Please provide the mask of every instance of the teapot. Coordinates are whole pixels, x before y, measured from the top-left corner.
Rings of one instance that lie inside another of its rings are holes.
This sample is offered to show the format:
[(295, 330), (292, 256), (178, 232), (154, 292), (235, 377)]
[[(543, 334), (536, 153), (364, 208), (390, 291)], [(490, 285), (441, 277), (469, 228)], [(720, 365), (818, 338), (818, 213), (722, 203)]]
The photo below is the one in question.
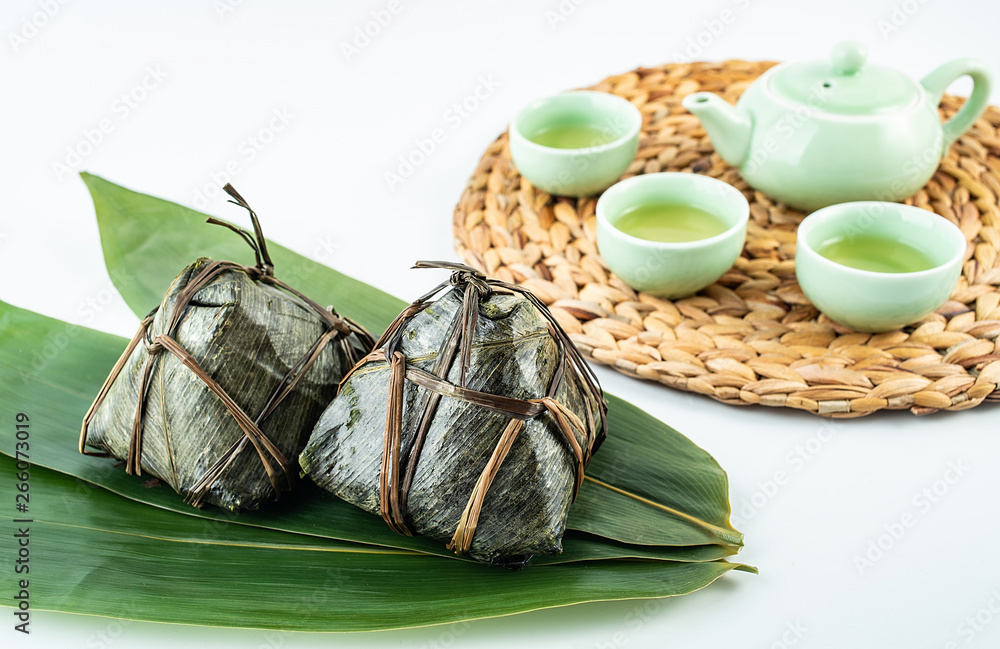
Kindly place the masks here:
[[(791, 207), (809, 211), (840, 202), (868, 200), (899, 201), (917, 192), (931, 177), (951, 144), (981, 116), (989, 100), (991, 79), (985, 64), (967, 57), (945, 63), (917, 82), (893, 68), (867, 63), (867, 47), (855, 41), (837, 43), (829, 60), (782, 63), (768, 70), (744, 91), (735, 107), (711, 92), (698, 92), (685, 96), (681, 104), (701, 121), (720, 157), (739, 170), (748, 184)], [(947, 86), (964, 74), (974, 79), (973, 91), (957, 114), (943, 124), (936, 109)]]

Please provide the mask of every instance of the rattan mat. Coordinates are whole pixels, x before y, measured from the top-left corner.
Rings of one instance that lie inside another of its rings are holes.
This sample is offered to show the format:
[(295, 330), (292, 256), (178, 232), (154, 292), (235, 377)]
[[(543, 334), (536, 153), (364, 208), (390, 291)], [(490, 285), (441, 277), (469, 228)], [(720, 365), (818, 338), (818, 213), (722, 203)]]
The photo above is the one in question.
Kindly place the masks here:
[[(884, 409), (907, 409), (916, 414), (967, 409), (1000, 397), (1000, 206), (1000, 109), (993, 107), (953, 146), (929, 184), (905, 202), (932, 210), (959, 225), (969, 242), (963, 274), (948, 302), (921, 322), (893, 332), (874, 335), (854, 332), (819, 314), (802, 293), (794, 274), (795, 231), (803, 215), (749, 188), (735, 169), (720, 160), (698, 120), (681, 106), (681, 98), (700, 89), (715, 92), (734, 103), (743, 90), (773, 63), (730, 61), (719, 63), (672, 64), (615, 75), (590, 88), (623, 96), (642, 110), (643, 125), (637, 157), (624, 176), (661, 171), (691, 171), (719, 178), (742, 190), (752, 205), (747, 240), (742, 256), (719, 282), (691, 297), (672, 301), (637, 293), (608, 271), (596, 248), (595, 199), (556, 198), (531, 186), (512, 165), (506, 133), (489, 146), (464, 191), (454, 213), (455, 247), (464, 260), (491, 276), (527, 287), (546, 303), (585, 357), (634, 377), (701, 394), (729, 404), (789, 407), (831, 417), (858, 417)], [(963, 99), (946, 96), (941, 105), (943, 115), (951, 116)]]

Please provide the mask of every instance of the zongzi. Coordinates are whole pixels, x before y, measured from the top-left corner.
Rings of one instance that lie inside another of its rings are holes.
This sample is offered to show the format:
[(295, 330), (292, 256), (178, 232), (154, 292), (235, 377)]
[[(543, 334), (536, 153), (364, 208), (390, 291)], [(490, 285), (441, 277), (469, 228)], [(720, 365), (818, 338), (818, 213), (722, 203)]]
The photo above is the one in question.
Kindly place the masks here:
[[(338, 395), (322, 415), (300, 459), (303, 469), (323, 488), (368, 511), (381, 515), (392, 529), (403, 534), (420, 534), (447, 541), (451, 550), (491, 564), (522, 566), (535, 554), (559, 554), (567, 513), (583, 479), (583, 470), (605, 435), (606, 405), (595, 377), (544, 304), (523, 288), (488, 279), (465, 265), (420, 261), (416, 266), (452, 269), (452, 278), (406, 308), (376, 344), (376, 349), (345, 378)], [(451, 290), (435, 301), (431, 299), (450, 285)]]
[(294, 463), (320, 413), (334, 396), (340, 379), (372, 348), (373, 341), (364, 329), (330, 309), (325, 309), (275, 277), (257, 216), (229, 184), (224, 189), (251, 214), (254, 235), (212, 218), (208, 221), (234, 229), (253, 248), (257, 261), (255, 266), (200, 258), (181, 271), (161, 303), (141, 324), (139, 330), (112, 371), (83, 422), (79, 451), (92, 455), (109, 455), (124, 461), (129, 474), (150, 473), (168, 484), (196, 507), (208, 502), (230, 510), (253, 509), (291, 486), (297, 472)]

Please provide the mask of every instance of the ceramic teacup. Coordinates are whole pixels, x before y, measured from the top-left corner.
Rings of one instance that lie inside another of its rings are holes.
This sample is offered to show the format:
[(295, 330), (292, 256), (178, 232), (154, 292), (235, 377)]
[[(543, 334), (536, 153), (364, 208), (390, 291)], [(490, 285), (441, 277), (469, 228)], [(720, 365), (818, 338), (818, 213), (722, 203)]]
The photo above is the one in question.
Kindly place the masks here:
[(920, 208), (889, 202), (866, 201), (837, 204), (815, 211), (800, 224), (797, 235), (796, 274), (803, 292), (819, 310), (835, 321), (859, 331), (870, 332), (889, 331), (914, 322), (933, 312), (947, 299), (955, 287), (962, 267), (966, 245), (965, 237), (957, 226), (937, 214)]
[[(732, 267), (744, 245), (749, 214), (748, 202), (740, 191), (725, 182), (703, 175), (688, 173), (664, 172), (636, 176), (615, 184), (599, 198), (596, 208), (597, 234), (599, 251), (609, 268), (631, 287), (658, 297), (675, 298), (690, 295), (713, 283)], [(721, 222), (722, 232), (706, 238), (681, 242), (648, 240), (623, 232), (618, 226), (626, 215), (641, 207), (652, 205), (676, 205), (696, 208), (710, 214)]]
[(642, 118), (638, 109), (625, 99), (608, 93), (589, 91), (574, 91), (536, 100), (518, 112), (510, 124), (509, 135), (512, 159), (520, 174), (538, 188), (553, 194), (578, 197), (596, 194), (610, 186), (623, 174), (636, 155)]

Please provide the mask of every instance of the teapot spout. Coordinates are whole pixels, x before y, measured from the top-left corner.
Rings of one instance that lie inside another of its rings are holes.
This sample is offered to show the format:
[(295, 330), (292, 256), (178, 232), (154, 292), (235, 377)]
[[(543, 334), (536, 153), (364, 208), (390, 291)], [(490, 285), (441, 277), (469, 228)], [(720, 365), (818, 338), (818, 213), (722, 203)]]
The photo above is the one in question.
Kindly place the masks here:
[(752, 125), (750, 117), (744, 110), (734, 107), (716, 94), (707, 92), (697, 92), (684, 97), (682, 104), (685, 108), (700, 119), (715, 149), (726, 162), (735, 167), (740, 167), (746, 158), (749, 147)]

